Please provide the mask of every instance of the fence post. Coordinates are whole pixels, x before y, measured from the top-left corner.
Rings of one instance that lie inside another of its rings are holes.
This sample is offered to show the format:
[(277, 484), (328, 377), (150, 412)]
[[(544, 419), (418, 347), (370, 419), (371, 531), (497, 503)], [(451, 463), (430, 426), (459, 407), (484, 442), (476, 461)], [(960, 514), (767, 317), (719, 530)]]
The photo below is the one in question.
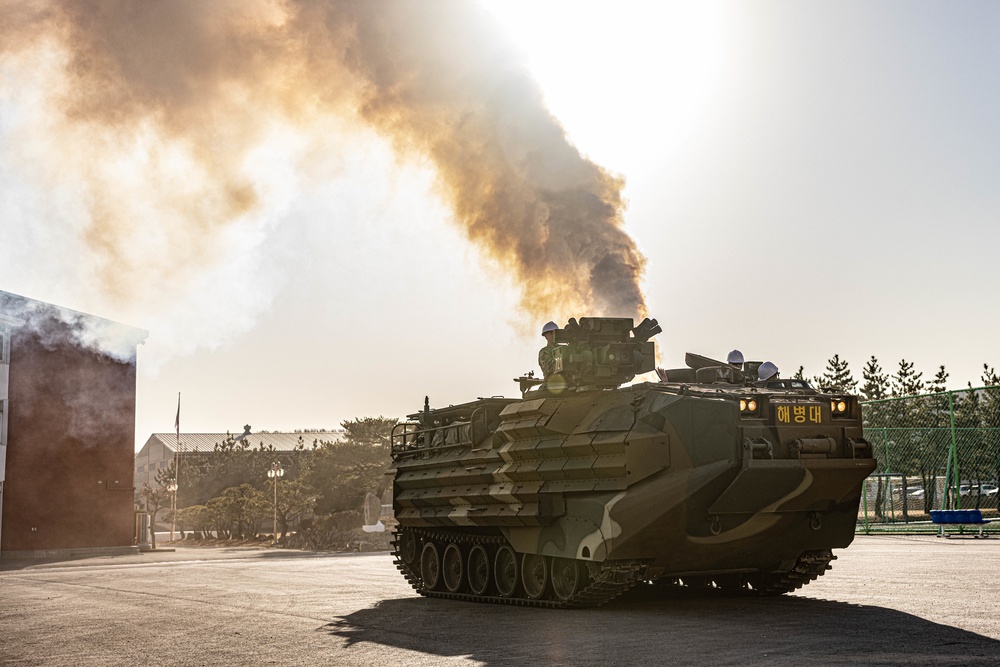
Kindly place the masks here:
[(882, 506), (883, 510), (881, 516), (884, 522), (887, 514), (890, 515), (890, 521), (895, 521), (895, 507), (892, 501), (891, 492), (891, 477), (888, 476), (891, 472), (891, 466), (889, 454), (889, 447), (890, 443), (887, 433), (887, 428), (883, 426), (883, 433), (885, 457), (885, 468), (884, 470), (886, 483), (884, 486), (880, 483), (879, 487), (883, 489)]
[[(954, 414), (953, 391), (948, 392), (949, 406), (950, 430), (951, 440), (949, 454), (949, 467), (951, 471), (951, 475), (955, 478), (954, 491), (954, 500), (956, 505), (956, 509), (961, 509), (960, 486), (958, 480), (959, 476), (957, 455), (956, 434)], [(952, 496), (948, 493), (948, 485), (951, 481), (946, 471), (946, 492), (950, 500)], [(951, 507), (949, 502), (948, 508)]]
[(887, 427), (883, 427), (883, 434), (885, 457), (885, 471), (883, 472), (889, 473), (891, 472), (889, 456), (889, 441), (887, 433)]

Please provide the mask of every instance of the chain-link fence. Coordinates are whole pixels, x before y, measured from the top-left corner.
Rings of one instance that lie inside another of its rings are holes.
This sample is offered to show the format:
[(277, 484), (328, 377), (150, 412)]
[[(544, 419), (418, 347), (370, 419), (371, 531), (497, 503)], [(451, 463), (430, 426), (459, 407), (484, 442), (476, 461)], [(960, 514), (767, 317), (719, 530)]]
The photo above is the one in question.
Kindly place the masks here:
[[(871, 401), (863, 403), (865, 438), (872, 444), (878, 463), (877, 471), (865, 481), (858, 521), (858, 532), (904, 531), (909, 532), (936, 532), (938, 527), (932, 524), (929, 511), (941, 509), (980, 509), (984, 518), (995, 520), (986, 530), (1000, 533), (998, 510), (998, 481), (1000, 477), (1000, 386)], [(948, 530), (978, 533), (978, 529), (953, 527)]]

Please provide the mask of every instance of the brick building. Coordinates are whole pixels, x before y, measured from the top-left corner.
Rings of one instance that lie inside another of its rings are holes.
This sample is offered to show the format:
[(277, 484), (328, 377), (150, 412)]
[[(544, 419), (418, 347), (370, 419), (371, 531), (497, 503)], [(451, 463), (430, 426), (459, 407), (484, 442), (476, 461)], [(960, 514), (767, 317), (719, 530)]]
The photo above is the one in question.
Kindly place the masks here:
[(0, 291), (0, 556), (10, 558), (129, 550), (134, 548), (133, 483), (137, 346), (146, 339), (147, 332), (97, 317)]

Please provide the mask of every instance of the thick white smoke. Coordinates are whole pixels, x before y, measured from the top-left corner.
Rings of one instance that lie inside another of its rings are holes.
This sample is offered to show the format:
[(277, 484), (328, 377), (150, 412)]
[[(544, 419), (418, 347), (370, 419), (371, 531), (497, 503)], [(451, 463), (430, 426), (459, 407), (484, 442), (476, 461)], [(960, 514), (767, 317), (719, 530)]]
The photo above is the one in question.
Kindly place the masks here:
[[(646, 308), (638, 286), (645, 260), (622, 228), (622, 182), (580, 155), (545, 108), (527, 71), (476, 4), (457, 0), (418, 4), (401, 0), (318, 2), (305, 0), (139, 3), (122, 0), (40, 0), (30, 3), (0, 0), (0, 91), (0, 212), (4, 235), (1, 276), (7, 289), (40, 297), (56, 292), (94, 312), (115, 312), (120, 318), (157, 332), (156, 341), (175, 353), (218, 343), (250, 327), (280, 287), (284, 269), (269, 260), (277, 224), (307, 224), (312, 216), (287, 219), (301, 194), (351, 166), (349, 151), (388, 141), (400, 158), (424, 161), (434, 172), (436, 190), (466, 238), (480, 249), (486, 267), (497, 268), (519, 285), (524, 312), (547, 319), (552, 312), (642, 316)], [(325, 224), (356, 224), (357, 220), (332, 220)]]

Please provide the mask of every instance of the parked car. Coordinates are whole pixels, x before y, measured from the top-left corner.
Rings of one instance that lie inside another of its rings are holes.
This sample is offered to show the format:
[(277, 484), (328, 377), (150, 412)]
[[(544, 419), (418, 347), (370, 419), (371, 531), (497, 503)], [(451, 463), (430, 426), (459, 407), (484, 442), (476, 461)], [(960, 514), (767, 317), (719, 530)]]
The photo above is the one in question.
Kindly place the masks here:
[(960, 485), (960, 496), (965, 497), (971, 495), (980, 495), (986, 497), (996, 496), (998, 492), (998, 487), (997, 483), (985, 482), (979, 485), (973, 484), (964, 484)]

